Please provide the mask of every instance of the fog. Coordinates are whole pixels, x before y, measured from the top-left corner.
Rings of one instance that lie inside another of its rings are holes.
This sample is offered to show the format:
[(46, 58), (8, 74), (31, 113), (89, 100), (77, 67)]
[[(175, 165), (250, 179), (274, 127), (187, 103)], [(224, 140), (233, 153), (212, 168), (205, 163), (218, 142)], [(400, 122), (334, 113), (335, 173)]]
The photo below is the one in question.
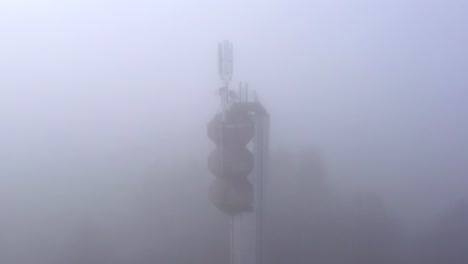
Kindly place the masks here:
[[(216, 210), (207, 197), (208, 186), (214, 177), (206, 167), (207, 156), (214, 147), (206, 135), (206, 126), (219, 108), (218, 88), (222, 85), (217, 75), (217, 43), (227, 38), (234, 43), (234, 86), (241, 81), (249, 83), (271, 115), (271, 173), (267, 188), (268, 210), (267, 254), (271, 263), (430, 263), (466, 263), (468, 256), (461, 248), (468, 246), (466, 196), (468, 163), (468, 109), (466, 105), (468, 76), (468, 37), (466, 33), (468, 4), (462, 1), (180, 1), (3, 0), (0, 4), (0, 119), (1, 125), (0, 148), (0, 258), (2, 263), (228, 263), (228, 218)], [(351, 250), (347, 243), (360, 245)]]

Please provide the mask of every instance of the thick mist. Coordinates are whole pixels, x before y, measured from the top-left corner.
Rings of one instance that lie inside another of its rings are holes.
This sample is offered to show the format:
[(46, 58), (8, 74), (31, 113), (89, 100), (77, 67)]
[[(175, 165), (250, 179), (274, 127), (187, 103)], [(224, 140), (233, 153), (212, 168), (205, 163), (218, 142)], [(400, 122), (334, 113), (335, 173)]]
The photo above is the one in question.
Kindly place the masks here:
[(227, 38), (234, 43), (234, 87), (241, 81), (249, 83), (271, 115), (271, 174), (268, 185), (268, 228), (267, 254), (271, 263), (428, 263), (464, 263), (468, 257), (461, 248), (468, 244), (466, 199), (468, 146), (467, 99), (468, 38), (466, 34), (468, 4), (458, 1), (216, 1), (108, 1), (8, 0), (0, 2), (0, 128), (0, 158), (0, 263), (228, 263), (228, 219), (208, 201), (207, 189), (214, 177), (206, 168), (206, 158), (214, 146), (206, 136), (206, 125), (219, 108), (216, 44)]

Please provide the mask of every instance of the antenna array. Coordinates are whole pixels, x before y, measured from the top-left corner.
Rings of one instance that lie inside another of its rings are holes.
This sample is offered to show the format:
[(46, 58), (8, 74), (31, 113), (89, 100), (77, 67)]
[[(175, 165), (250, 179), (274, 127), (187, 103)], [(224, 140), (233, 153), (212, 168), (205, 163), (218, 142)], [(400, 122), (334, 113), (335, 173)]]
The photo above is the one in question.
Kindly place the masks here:
[(230, 80), (231, 82), (233, 71), (233, 47), (231, 42), (227, 40), (226, 39), (223, 43), (219, 43), (218, 46), (218, 72), (220, 77), (223, 81), (226, 88), (228, 87)]

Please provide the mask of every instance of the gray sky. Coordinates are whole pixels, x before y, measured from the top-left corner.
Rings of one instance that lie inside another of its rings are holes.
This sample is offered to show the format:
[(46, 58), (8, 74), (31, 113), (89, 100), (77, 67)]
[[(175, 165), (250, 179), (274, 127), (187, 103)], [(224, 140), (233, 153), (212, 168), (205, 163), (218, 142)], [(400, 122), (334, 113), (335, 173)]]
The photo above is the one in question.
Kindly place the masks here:
[[(205, 135), (205, 126), (219, 105), (214, 93), (220, 84), (216, 74), (216, 43), (227, 38), (235, 43), (235, 82), (248, 81), (272, 113), (272, 149), (286, 147), (293, 150), (313, 146), (324, 155), (332, 178), (340, 187), (369, 188), (384, 194), (394, 207), (414, 219), (423, 218), (465, 194), (468, 158), (466, 88), (468, 81), (468, 38), (466, 33), (468, 2), (458, 1), (131, 1), (103, 1), (3, 0), (0, 4), (0, 73), (0, 119), (2, 123), (1, 154), (4, 164), (0, 185), (19, 201), (25, 195), (49, 193), (50, 201), (63, 194), (58, 187), (80, 181), (66, 170), (77, 158), (123, 160), (150, 154), (163, 160), (182, 155), (204, 157), (211, 146)], [(48, 172), (53, 168), (67, 176), (32, 174), (39, 169)]]

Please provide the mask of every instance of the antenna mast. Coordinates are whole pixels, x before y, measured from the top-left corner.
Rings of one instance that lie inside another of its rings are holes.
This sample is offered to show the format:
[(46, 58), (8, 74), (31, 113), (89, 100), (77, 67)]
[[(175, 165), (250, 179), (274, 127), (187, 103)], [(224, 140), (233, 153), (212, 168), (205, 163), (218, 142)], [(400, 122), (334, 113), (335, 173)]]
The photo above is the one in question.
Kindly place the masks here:
[(210, 199), (217, 208), (231, 217), (230, 237), (231, 241), (230, 252), (230, 264), (264, 264), (264, 189), (268, 174), (269, 122), (269, 114), (254, 94), (254, 100), (249, 100), (249, 88), (247, 84), (239, 83), (238, 94), (228, 88), (232, 80), (233, 68), (233, 48), (231, 42), (227, 41), (218, 44), (218, 74), (224, 85), (220, 88), (221, 106), (222, 110), (210, 121), (207, 127), (207, 134), (216, 146), (208, 158), (208, 168), (216, 178), (210, 187)]
[(229, 104), (229, 84), (232, 79), (233, 69), (233, 46), (231, 42), (227, 40), (223, 42), (218, 44), (218, 73), (220, 78), (223, 82), (223, 87), (221, 88), (223, 91), (222, 96), (223, 94), (222, 100), (223, 110), (225, 110)]

